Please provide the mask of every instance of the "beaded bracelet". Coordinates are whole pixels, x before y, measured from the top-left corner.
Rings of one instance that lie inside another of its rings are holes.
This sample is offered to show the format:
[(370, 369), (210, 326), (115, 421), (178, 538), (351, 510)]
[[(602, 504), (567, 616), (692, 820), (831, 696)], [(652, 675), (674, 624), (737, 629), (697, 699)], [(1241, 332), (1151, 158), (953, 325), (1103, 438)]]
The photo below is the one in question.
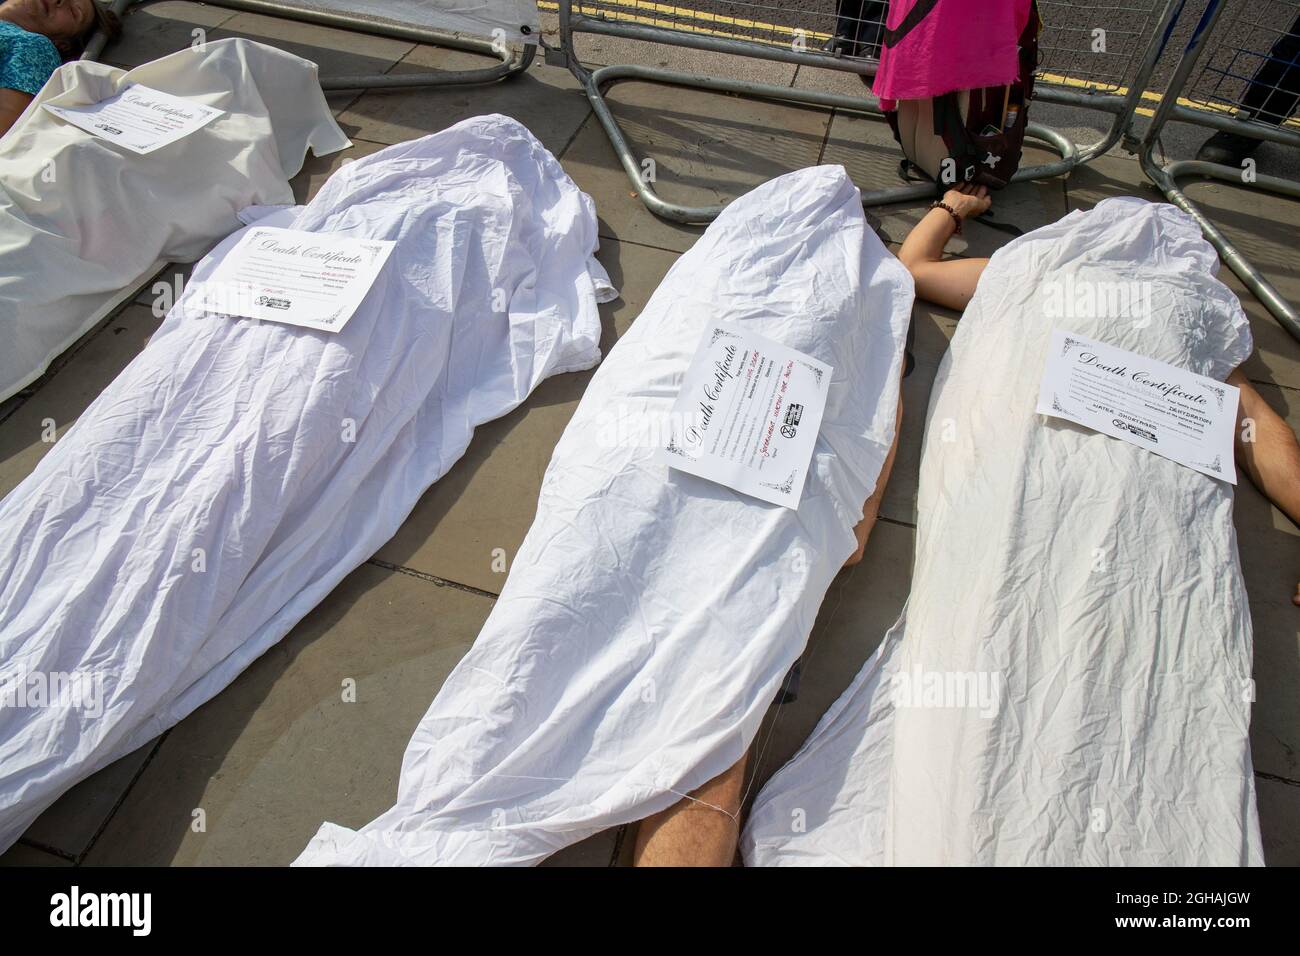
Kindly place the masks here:
[(953, 207), (946, 203), (940, 200), (936, 200), (931, 205), (930, 209), (941, 208), (948, 212), (955, 224), (955, 234), (959, 236), (962, 232), (962, 220)]

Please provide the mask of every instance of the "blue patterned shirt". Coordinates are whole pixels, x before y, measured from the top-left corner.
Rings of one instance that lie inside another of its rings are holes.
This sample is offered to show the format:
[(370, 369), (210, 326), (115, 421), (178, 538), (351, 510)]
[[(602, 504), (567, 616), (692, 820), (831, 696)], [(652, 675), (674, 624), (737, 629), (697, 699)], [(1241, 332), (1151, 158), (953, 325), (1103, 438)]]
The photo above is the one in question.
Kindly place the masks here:
[(34, 95), (38, 93), (52, 74), (61, 64), (61, 58), (53, 42), (47, 36), (29, 32), (7, 21), (0, 21), (0, 88), (10, 89)]

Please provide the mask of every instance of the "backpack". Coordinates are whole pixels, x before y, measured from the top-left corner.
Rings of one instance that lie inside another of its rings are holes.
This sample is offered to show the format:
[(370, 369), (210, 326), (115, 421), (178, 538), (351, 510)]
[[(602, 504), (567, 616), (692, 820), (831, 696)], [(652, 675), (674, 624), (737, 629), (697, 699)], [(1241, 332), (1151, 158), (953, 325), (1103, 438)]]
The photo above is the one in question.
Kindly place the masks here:
[[(885, 115), (905, 157), (899, 169), (906, 179), (913, 168), (944, 187), (963, 181), (998, 189), (1006, 186), (1020, 165), (1027, 118), (1027, 107), (1033, 91), (1034, 73), (1038, 64), (1038, 39), (1041, 23), (1035, 2), (1019, 41), (1019, 74), (1010, 84), (952, 92), (926, 100), (899, 100), (896, 108)], [(885, 30), (884, 45), (892, 49), (935, 7), (939, 0), (919, 0), (896, 30)]]

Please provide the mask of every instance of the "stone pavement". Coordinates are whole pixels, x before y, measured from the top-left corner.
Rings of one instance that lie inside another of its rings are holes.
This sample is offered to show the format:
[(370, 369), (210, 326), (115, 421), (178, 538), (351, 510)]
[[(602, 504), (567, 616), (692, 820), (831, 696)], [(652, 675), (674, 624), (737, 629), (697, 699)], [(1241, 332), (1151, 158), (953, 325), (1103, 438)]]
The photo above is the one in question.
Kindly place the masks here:
[[(552, 378), (515, 412), (480, 429), (463, 459), (422, 499), (398, 534), (350, 576), (288, 636), (222, 693), (162, 737), (78, 785), (47, 811), (0, 861), (12, 864), (286, 864), (324, 820), (357, 827), (392, 805), (405, 742), (447, 674), (474, 640), (506, 578), (492, 566), (495, 548), (513, 556), (532, 519), (543, 469), (591, 374), (585, 373)], [(582, 92), (567, 70), (538, 62), (520, 79), (488, 87), (330, 95), (354, 149), (308, 163), (294, 186), (307, 199), (341, 163), (488, 111), (512, 115), (533, 130), (597, 204), (603, 262), (623, 296), (602, 309), (605, 351), (628, 328), (677, 256), (703, 231), (654, 218), (637, 200)], [(638, 83), (621, 83), (609, 95), (638, 156), (655, 156), (661, 193), (682, 202), (728, 199), (773, 176), (818, 162), (843, 163), (862, 188), (895, 183), (897, 154), (884, 123), (856, 116)], [(922, 417), (937, 366), (956, 325), (957, 314), (918, 302), (915, 310), (917, 371), (904, 383), (905, 423), (894, 476), (864, 561), (835, 580), (810, 639), (798, 702), (770, 712), (755, 750), (753, 790), (790, 756), (895, 620), (909, 590)], [(1300, 564), (1300, 533), (1244, 480), (1237, 490), (1237, 530), (1254, 623), (1257, 693), (1252, 736), (1266, 855), (1273, 864), (1300, 864), (1300, 653), (1292, 594)], [(128, 35), (105, 53), (112, 64), (132, 66), (188, 45), (196, 28), (212, 39), (240, 35), (271, 43), (318, 62), (322, 74), (462, 68), (483, 65), (482, 57), (181, 2), (164, 2), (130, 16)], [(0, 406), (0, 495), (15, 487), (51, 446), (41, 441), (42, 420), (52, 417), (62, 433), (142, 347), (158, 324), (148, 286), (135, 300), (68, 351), (32, 397)], [(1300, 302), (1294, 227), (1300, 204), (1209, 182), (1189, 190), (1293, 302)], [(996, 197), (996, 217), (1028, 230), (1113, 195), (1156, 197), (1133, 158), (1115, 152), (1063, 180), (1014, 186)], [(632, 62), (725, 73), (792, 85), (852, 89), (856, 79), (604, 38), (580, 40), (589, 63)], [(1251, 379), (1293, 427), (1300, 426), (1300, 348), (1225, 269), (1252, 319), (1258, 351), (1247, 366)], [(622, 830), (603, 833), (557, 855), (552, 864), (611, 865), (626, 860), (629, 842)], [(1035, 107), (1035, 117), (1090, 141), (1098, 128), (1087, 113)], [(894, 249), (923, 209), (916, 205), (872, 210)], [(954, 246), (958, 254), (987, 255), (1008, 235), (974, 223)], [(356, 703), (341, 700), (343, 679), (356, 679)]]

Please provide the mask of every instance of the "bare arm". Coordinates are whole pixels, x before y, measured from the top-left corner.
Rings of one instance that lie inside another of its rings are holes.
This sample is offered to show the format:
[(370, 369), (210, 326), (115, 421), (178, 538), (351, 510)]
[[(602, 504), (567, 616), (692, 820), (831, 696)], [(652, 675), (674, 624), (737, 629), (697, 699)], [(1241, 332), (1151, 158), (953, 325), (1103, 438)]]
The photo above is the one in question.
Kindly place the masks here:
[[(946, 243), (956, 231), (956, 225), (950, 213), (937, 207), (930, 210), (908, 235), (899, 253), (899, 259), (914, 277), (918, 298), (960, 311), (968, 305), (988, 259), (957, 259), (944, 261), (942, 257)], [(982, 213), (990, 207), (991, 201), (985, 188), (966, 185), (946, 192), (943, 200), (964, 220)]]
[(31, 94), (11, 89), (0, 89), (0, 135), (6, 134), (34, 98)]
[[(1226, 380), (1241, 391), (1235, 440), (1236, 459), (1259, 491), (1296, 524), (1300, 526), (1300, 443), (1291, 427), (1266, 402), (1238, 368)], [(1291, 599), (1300, 606), (1300, 583)]]
[(1300, 447), (1295, 432), (1266, 402), (1238, 368), (1226, 380), (1240, 390), (1237, 434), (1235, 438), (1236, 458), (1257, 488), (1295, 523), (1300, 526)]

